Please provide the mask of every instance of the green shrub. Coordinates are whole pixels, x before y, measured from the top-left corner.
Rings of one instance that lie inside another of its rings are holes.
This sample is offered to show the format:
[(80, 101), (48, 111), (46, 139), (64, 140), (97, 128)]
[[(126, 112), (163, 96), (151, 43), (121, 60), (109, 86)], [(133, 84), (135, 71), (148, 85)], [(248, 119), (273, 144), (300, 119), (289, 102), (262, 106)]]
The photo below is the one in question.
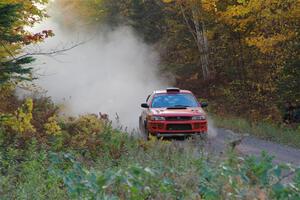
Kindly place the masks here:
[[(300, 171), (292, 169), (289, 165), (272, 165), (272, 157), (264, 153), (261, 157), (240, 157), (231, 151), (221, 157), (205, 152), (203, 144), (196, 140), (188, 140), (183, 143), (175, 141), (158, 140), (154, 138), (148, 141), (143, 140), (113, 128), (109, 122), (96, 115), (89, 114), (77, 117), (58, 117), (56, 107), (49, 99), (40, 100), (34, 99), (32, 106), (21, 106), (14, 116), (18, 122), (11, 125), (31, 124), (36, 131), (27, 131), (25, 136), (12, 128), (7, 128), (8, 124), (0, 126), (0, 191), (1, 199), (141, 199), (264, 199), (299, 199), (300, 183)], [(255, 126), (244, 120), (234, 120), (227, 119), (222, 123), (248, 131), (252, 131), (262, 137), (284, 139), (287, 134), (290, 138), (294, 132), (285, 131), (285, 136), (279, 136), (274, 126), (262, 123)], [(294, 174), (294, 180), (287, 184), (281, 184), (285, 174)], [(18, 113), (31, 116), (31, 120), (24, 120)], [(293, 139), (298, 140), (295, 134)]]
[[(63, 162), (66, 162), (64, 159), (68, 158), (68, 162), (72, 162), (72, 166), (70, 169), (63, 171), (54, 166), (52, 170), (56, 174), (62, 178), (71, 198), (80, 199), (119, 199), (120, 196), (123, 199), (143, 199), (156, 197), (158, 194), (166, 198), (171, 197), (175, 198), (175, 193), (172, 181), (167, 178), (160, 179), (161, 177), (157, 171), (137, 165), (130, 166), (124, 169), (109, 169), (102, 173), (98, 171), (84, 169), (81, 163), (77, 162), (67, 154), (63, 156)], [(62, 163), (56, 162), (60, 159), (54, 158), (56, 165)]]
[[(67, 154), (61, 153), (52, 155), (52, 164), (51, 171), (62, 179), (67, 190), (70, 198), (79, 199), (147, 199), (145, 198), (154, 199), (253, 199), (257, 198), (264, 199), (297, 199), (299, 196), (300, 187), (299, 173), (295, 176), (294, 181), (287, 185), (280, 183), (285, 174), (293, 171), (293, 169), (287, 165), (272, 165), (272, 158), (263, 152), (260, 158), (250, 157), (242, 157), (229, 153), (224, 160), (215, 159), (200, 155), (200, 157), (187, 155), (188, 149), (182, 151), (178, 148), (173, 148), (176, 143), (167, 143), (156, 141), (156, 148), (140, 152), (142, 157), (140, 157), (135, 149), (126, 149), (129, 151), (126, 157), (119, 165), (113, 167), (109, 161), (101, 167), (94, 164), (91, 169), (71, 154)], [(172, 150), (172, 155), (168, 150)], [(104, 161), (102, 157), (98, 159)]]
[(232, 152), (225, 154), (221, 160), (218, 156), (205, 154), (196, 141), (188, 141), (184, 143), (156, 140), (145, 141), (137, 139), (108, 127), (98, 135), (104, 144), (101, 148), (101, 154), (96, 158), (89, 150), (84, 154), (79, 149), (66, 148), (57, 152), (50, 152), (47, 145), (41, 144), (36, 140), (27, 141), (22, 149), (17, 148), (12, 144), (6, 148), (2, 148), (0, 152), (0, 190), (2, 199), (128, 199), (252, 199), (256, 198), (267, 199), (298, 199), (300, 190), (300, 172), (296, 170), (294, 180), (285, 186), (281, 181), (285, 174), (294, 173), (293, 169), (287, 165), (272, 165), (272, 158), (264, 153), (259, 158), (251, 157), (240, 157)]
[(48, 170), (48, 153), (44, 150), (38, 150), (37, 141), (33, 139), (28, 145), (26, 149), (21, 150), (10, 148), (5, 151), (2, 148), (0, 159), (0, 167), (2, 170), (0, 176), (0, 185), (1, 199), (67, 199), (67, 197), (64, 190), (61, 186), (61, 182), (59, 178), (50, 174)]

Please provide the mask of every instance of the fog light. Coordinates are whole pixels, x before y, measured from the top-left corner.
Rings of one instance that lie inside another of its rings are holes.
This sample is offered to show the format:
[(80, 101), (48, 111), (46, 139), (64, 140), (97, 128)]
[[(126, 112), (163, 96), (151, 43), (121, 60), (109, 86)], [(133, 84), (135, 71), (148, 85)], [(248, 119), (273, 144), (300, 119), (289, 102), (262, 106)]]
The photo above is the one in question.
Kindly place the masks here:
[(164, 125), (163, 127), (163, 124), (158, 124), (154, 123), (156, 124), (151, 124), (152, 129), (163, 129)]
[(193, 115), (192, 120), (206, 120), (206, 116), (202, 115), (198, 115), (200, 116), (194, 116)]

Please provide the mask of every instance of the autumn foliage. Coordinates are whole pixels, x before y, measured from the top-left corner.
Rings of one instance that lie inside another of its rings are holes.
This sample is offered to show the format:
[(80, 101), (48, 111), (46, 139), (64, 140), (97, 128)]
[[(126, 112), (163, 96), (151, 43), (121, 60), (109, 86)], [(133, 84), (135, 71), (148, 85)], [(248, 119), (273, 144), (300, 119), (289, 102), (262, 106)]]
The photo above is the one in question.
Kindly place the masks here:
[(47, 17), (45, 9), (43, 9), (44, 5), (49, 1), (45, 0), (33, 0), (35, 1), (27, 0), (1, 0), (0, 3), (0, 86), (7, 83), (14, 84), (26, 80), (31, 80), (35, 78), (32, 72), (32, 68), (24, 66), (32, 63), (35, 59), (26, 52), (22, 52), (24, 47), (31, 44), (41, 42), (45, 39), (54, 35), (54, 33), (50, 30), (45, 30), (40, 33), (32, 33), (28, 31), (28, 27), (31, 27), (42, 20)]
[[(287, 108), (285, 104), (289, 103), (295, 107), (299, 106), (300, 102), (299, 83), (299, 32), (300, 10), (299, 0), (269, 0), (265, 1), (257, 0), (160, 0), (148, 1), (126, 0), (119, 1), (113, 0), (83, 1), (77, 1), (70, 4), (68, 0), (61, 0), (59, 6), (62, 10), (77, 14), (77, 19), (85, 20), (87, 26), (100, 24), (104, 22), (113, 26), (124, 25), (130, 26), (148, 43), (157, 47), (161, 56), (161, 65), (164, 70), (170, 71), (175, 75), (178, 86), (193, 90), (199, 97), (209, 99), (213, 105), (214, 111), (220, 114), (228, 114), (246, 118), (256, 121), (260, 120), (282, 122)], [(72, 24), (72, 18), (66, 18), (67, 23)]]

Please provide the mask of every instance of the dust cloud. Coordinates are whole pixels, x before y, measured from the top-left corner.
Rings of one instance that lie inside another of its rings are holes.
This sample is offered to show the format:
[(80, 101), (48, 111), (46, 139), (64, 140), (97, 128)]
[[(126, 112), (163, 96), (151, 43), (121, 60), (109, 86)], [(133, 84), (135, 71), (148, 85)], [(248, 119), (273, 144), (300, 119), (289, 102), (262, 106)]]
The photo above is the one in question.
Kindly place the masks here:
[(27, 51), (47, 51), (69, 47), (78, 42), (85, 41), (85, 43), (73, 49), (52, 57), (41, 56), (36, 59), (37, 73), (41, 75), (36, 83), (47, 91), (47, 95), (51, 96), (55, 102), (65, 105), (65, 109), (68, 114), (103, 113), (107, 113), (111, 119), (115, 119), (117, 112), (121, 124), (129, 128), (136, 128), (138, 125), (138, 118), (141, 111), (140, 104), (144, 102), (148, 94), (154, 90), (167, 87), (170, 83), (160, 75), (159, 66), (159, 57), (153, 48), (147, 45), (133, 32), (131, 28), (124, 26), (112, 29), (104, 26), (96, 32), (87, 33), (85, 30), (68, 30), (54, 19), (50, 17), (49, 19), (33, 28), (34, 33), (47, 29), (54, 30), (55, 36), (47, 40), (39, 46), (32, 47)]
[(215, 126), (212, 118), (210, 117), (208, 117), (208, 138), (212, 139), (217, 137), (218, 133), (218, 132)]

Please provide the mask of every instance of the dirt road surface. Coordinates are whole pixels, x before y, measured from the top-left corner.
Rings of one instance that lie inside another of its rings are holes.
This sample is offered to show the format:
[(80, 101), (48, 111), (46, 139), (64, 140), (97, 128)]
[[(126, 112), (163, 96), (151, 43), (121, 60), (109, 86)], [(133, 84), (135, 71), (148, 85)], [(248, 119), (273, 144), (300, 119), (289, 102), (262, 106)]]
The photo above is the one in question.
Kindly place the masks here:
[[(239, 152), (245, 155), (250, 155), (259, 156), (262, 151), (266, 151), (270, 155), (274, 156), (274, 162), (278, 164), (281, 163), (289, 163), (296, 167), (300, 167), (300, 149), (298, 149), (279, 144), (259, 139), (250, 135), (248, 135), (242, 139), (241, 143), (236, 148)], [(239, 139), (242, 136), (239, 134), (237, 134), (230, 130), (222, 129), (215, 129), (213, 136), (209, 137), (208, 141), (209, 147), (208, 145), (209, 150), (215, 153), (221, 153), (226, 151), (226, 146), (231, 142)]]

